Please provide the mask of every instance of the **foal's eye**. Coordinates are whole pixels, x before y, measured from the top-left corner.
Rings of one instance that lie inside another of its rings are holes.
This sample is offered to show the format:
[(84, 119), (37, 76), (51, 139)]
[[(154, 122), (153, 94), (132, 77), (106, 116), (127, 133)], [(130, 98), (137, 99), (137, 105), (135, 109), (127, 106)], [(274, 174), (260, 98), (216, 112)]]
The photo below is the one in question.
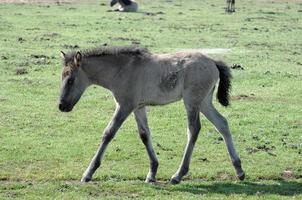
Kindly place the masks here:
[(67, 82), (68, 85), (72, 85), (74, 81), (74, 79), (68, 79)]

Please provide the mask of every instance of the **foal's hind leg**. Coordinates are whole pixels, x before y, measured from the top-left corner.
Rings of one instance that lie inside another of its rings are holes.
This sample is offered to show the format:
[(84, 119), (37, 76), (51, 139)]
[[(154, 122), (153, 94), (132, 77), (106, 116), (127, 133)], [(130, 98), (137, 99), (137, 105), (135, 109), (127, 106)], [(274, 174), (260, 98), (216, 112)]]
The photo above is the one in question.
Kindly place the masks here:
[(158, 161), (152, 145), (150, 134), (150, 131), (148, 125), (145, 107), (144, 108), (138, 109), (135, 112), (134, 110), (135, 117), (137, 124), (140, 137), (142, 141), (146, 148), (150, 161), (150, 167), (149, 172), (146, 178), (145, 182), (155, 182), (156, 180), (155, 176), (156, 176), (158, 165)]
[(187, 105), (186, 104), (186, 108), (188, 119), (188, 130), (187, 135), (188, 133), (188, 139), (184, 154), (180, 165), (178, 170), (177, 171), (172, 177), (170, 181), (173, 184), (178, 184), (181, 180), (184, 175), (186, 175), (189, 169), (189, 165), (190, 163), (191, 157), (195, 143), (198, 137), (199, 132), (201, 127), (199, 115), (199, 107), (195, 107)]
[(230, 132), (229, 129), (227, 120), (215, 109), (212, 103), (212, 95), (209, 95), (204, 101), (201, 107), (201, 112), (206, 116), (209, 121), (213, 123), (216, 128), (222, 135), (226, 144), (227, 148), (228, 151), (231, 158), (232, 163), (236, 171), (237, 175), (240, 180), (244, 180), (245, 176), (245, 174), (241, 166), (241, 161), (236, 151), (234, 146), (232, 137)]
[(227, 0), (226, 3), (227, 1), (227, 5), (225, 11), (227, 12), (231, 12), (231, 1), (233, 0)]

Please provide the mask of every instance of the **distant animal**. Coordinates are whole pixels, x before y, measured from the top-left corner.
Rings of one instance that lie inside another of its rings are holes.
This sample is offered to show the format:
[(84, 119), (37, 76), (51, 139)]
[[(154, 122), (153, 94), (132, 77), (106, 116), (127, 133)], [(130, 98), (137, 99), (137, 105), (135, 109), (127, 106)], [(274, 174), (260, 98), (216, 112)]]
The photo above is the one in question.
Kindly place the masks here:
[(132, 0), (111, 0), (110, 6), (112, 7), (113, 6), (118, 3), (120, 4), (119, 9), (118, 7), (118, 11), (125, 12), (137, 12), (138, 8), (138, 6), (137, 2), (136, 2)]
[(93, 84), (101, 86), (111, 91), (116, 101), (116, 108), (111, 121), (105, 129), (103, 135), (100, 145), (90, 164), (84, 174), (81, 180), (83, 182), (87, 182), (91, 180), (94, 173), (101, 164), (106, 148), (128, 116), (133, 112), (136, 120), (139, 135), (145, 147), (150, 160), (150, 165), (149, 172), (146, 178), (145, 182), (152, 182), (156, 181), (156, 175), (158, 167), (158, 160), (152, 144), (147, 119), (146, 106), (163, 105), (178, 101), (182, 99), (186, 110), (188, 127), (187, 130), (188, 140), (182, 160), (178, 170), (172, 177), (170, 182), (176, 184), (180, 182), (182, 178), (188, 171), (192, 153), (196, 141), (201, 127), (200, 120), (200, 112), (212, 123), (222, 135), (226, 144), (232, 163), (240, 180), (245, 179), (245, 174), (242, 168), (240, 159), (236, 152), (228, 125), (227, 121), (214, 107), (212, 101), (215, 86), (220, 78), (217, 93), (218, 101), (224, 106), (229, 106), (229, 93), (231, 85), (231, 75), (230, 70), (226, 64), (221, 61), (216, 61), (198, 52), (181, 52), (166, 54), (152, 54), (146, 49), (135, 47), (102, 47), (89, 50), (71, 52), (66, 54), (62, 51), (63, 63), (63, 67), (61, 89), (58, 106), (60, 111), (65, 112), (71, 111), (87, 87)]
[(230, 12), (229, 13), (235, 12), (235, 0), (227, 0), (227, 3), (226, 12)]

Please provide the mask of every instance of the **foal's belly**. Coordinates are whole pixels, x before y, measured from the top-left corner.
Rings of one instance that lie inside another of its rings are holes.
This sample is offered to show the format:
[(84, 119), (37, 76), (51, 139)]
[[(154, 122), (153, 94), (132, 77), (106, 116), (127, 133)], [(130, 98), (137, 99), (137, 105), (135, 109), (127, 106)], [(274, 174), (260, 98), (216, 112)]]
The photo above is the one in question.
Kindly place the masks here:
[(146, 87), (143, 93), (145, 98), (142, 98), (142, 100), (139, 104), (150, 105), (163, 105), (171, 103), (178, 101), (182, 98), (182, 91), (183, 85), (180, 80), (177, 80), (169, 79), (165, 81), (160, 81), (159, 83), (150, 85)]
[(163, 105), (171, 103), (178, 101), (182, 98), (182, 95), (180, 94), (176, 94), (170, 93), (172, 94), (164, 94), (160, 95), (155, 98), (149, 100), (147, 104), (148, 105)]
[(141, 106), (149, 106), (164, 105), (168, 104), (181, 100), (182, 97), (180, 96), (174, 96), (172, 97), (168, 97), (170, 98), (165, 97), (161, 97), (154, 99), (150, 99), (146, 101), (143, 101), (138, 104)]

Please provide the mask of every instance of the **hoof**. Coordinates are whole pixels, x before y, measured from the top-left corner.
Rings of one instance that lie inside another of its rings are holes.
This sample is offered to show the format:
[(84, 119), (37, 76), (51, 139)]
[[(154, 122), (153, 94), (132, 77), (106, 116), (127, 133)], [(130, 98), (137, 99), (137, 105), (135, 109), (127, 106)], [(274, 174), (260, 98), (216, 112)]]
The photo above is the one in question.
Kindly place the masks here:
[(156, 179), (154, 178), (147, 177), (145, 181), (145, 183), (155, 183), (156, 181)]
[(239, 180), (242, 181), (245, 179), (245, 173), (244, 172), (240, 175), (238, 175)]
[(91, 181), (91, 177), (83, 177), (81, 180), (82, 183), (85, 183)]
[(170, 183), (174, 185), (181, 183), (180, 182), (180, 180), (174, 177), (175, 178), (171, 178)]

